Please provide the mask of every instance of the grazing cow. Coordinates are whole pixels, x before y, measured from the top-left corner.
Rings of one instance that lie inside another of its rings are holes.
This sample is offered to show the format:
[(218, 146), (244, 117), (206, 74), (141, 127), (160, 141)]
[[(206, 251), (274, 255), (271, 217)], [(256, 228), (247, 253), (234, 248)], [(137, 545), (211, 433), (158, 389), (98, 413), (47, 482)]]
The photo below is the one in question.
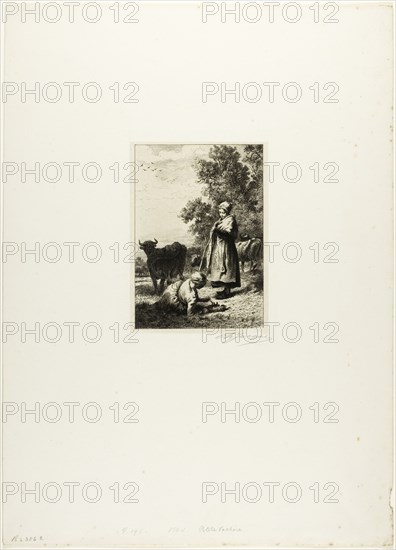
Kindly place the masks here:
[(139, 247), (146, 253), (147, 259), (147, 265), (153, 284), (155, 292), (157, 292), (157, 280), (160, 279), (159, 292), (162, 293), (164, 289), (165, 279), (169, 285), (172, 279), (178, 277), (183, 281), (183, 275), (186, 259), (187, 249), (185, 245), (175, 242), (162, 248), (156, 248), (158, 242), (155, 238), (154, 241), (144, 241), (142, 244), (139, 239)]
[(135, 276), (138, 277), (144, 277), (148, 275), (148, 272), (146, 266), (137, 265), (136, 267), (135, 265)]
[(194, 254), (191, 258), (191, 267), (196, 267), (200, 266), (201, 260), (201, 256)]
[(244, 266), (245, 262), (250, 262), (250, 271), (254, 271), (257, 267), (259, 261), (260, 261), (262, 253), (262, 240), (258, 238), (250, 238), (249, 235), (241, 235), (241, 241), (236, 243), (236, 246), (239, 260), (241, 264), (241, 271), (244, 272)]

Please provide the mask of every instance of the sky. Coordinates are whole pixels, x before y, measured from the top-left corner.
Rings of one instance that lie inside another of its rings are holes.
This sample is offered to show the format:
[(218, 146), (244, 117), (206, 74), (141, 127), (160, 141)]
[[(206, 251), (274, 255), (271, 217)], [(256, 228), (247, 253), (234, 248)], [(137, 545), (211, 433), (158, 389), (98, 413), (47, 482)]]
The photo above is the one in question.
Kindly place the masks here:
[[(189, 200), (202, 196), (203, 185), (198, 183), (193, 165), (197, 159), (209, 159), (208, 153), (212, 145), (136, 145), (135, 152), (135, 161), (138, 166), (137, 181), (135, 185), (135, 200), (136, 240), (151, 240), (155, 238), (159, 241), (158, 247), (177, 241), (190, 247), (193, 243), (194, 237), (188, 230), (188, 226), (178, 216), (181, 210)], [(242, 153), (242, 146), (237, 147)]]

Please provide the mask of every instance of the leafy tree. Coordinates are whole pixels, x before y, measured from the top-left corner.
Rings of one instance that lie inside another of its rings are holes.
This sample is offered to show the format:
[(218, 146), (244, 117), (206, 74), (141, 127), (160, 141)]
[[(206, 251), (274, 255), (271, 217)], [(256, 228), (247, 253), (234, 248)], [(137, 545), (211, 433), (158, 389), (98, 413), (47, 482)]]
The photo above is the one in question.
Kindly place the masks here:
[(243, 160), (247, 163), (250, 169), (251, 177), (251, 185), (255, 192), (254, 205), (255, 213), (259, 214), (260, 226), (260, 235), (262, 235), (262, 224), (263, 202), (263, 145), (247, 145), (244, 149), (245, 156)]
[(211, 226), (212, 226), (216, 218), (214, 218), (213, 206), (208, 202), (204, 202), (200, 197), (188, 202), (186, 206), (181, 210), (180, 216), (185, 223), (191, 223), (189, 230), (195, 235), (195, 244), (202, 247), (207, 240)]
[(248, 233), (252, 236), (262, 236), (263, 188), (263, 147), (259, 145), (248, 145), (244, 147), (244, 155), (243, 160), (236, 147), (226, 145), (215, 145), (210, 149), (209, 156), (210, 160), (199, 159), (194, 165), (198, 182), (203, 185), (202, 194), (204, 196), (189, 201), (179, 214), (185, 223), (190, 223), (190, 230), (195, 236), (195, 244), (203, 248), (209, 236), (209, 231), (213, 224), (218, 218), (218, 204), (226, 200), (233, 204), (233, 213), (237, 220), (240, 233)]

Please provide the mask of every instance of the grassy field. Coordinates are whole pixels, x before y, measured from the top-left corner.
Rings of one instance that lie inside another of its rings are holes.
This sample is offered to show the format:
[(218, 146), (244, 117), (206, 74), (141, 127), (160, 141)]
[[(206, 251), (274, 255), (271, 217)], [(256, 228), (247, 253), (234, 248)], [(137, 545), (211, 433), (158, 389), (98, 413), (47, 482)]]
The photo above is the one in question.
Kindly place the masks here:
[[(221, 312), (214, 312), (203, 315), (194, 315), (190, 317), (180, 314), (158, 311), (154, 304), (160, 296), (154, 294), (152, 282), (150, 278), (136, 278), (135, 287), (135, 318), (136, 328), (219, 328), (238, 328), (257, 327), (263, 325), (263, 276), (261, 270), (254, 273), (248, 272), (241, 274), (241, 287), (234, 289), (231, 298), (219, 301), (219, 304), (224, 304), (227, 309)], [(216, 299), (215, 294), (218, 289), (212, 288), (209, 283), (205, 288), (198, 290), (201, 297), (210, 296)]]

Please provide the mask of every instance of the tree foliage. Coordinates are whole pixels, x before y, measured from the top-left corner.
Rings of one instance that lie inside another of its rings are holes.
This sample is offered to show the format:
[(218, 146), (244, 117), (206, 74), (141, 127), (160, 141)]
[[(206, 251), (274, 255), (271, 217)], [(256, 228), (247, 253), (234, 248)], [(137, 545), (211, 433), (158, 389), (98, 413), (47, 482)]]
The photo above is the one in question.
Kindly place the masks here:
[(262, 223), (263, 201), (263, 147), (259, 145), (245, 145), (243, 159), (235, 146), (224, 145), (215, 145), (210, 149), (209, 156), (210, 160), (198, 159), (194, 165), (198, 182), (203, 185), (202, 196), (189, 201), (181, 211), (180, 216), (184, 222), (190, 224), (189, 230), (195, 235), (195, 242), (197, 246), (203, 247), (207, 241), (211, 227), (218, 218), (218, 204), (226, 200), (233, 204), (233, 212), (239, 227), (239, 233), (247, 233), (252, 236), (261, 237), (263, 229)]

